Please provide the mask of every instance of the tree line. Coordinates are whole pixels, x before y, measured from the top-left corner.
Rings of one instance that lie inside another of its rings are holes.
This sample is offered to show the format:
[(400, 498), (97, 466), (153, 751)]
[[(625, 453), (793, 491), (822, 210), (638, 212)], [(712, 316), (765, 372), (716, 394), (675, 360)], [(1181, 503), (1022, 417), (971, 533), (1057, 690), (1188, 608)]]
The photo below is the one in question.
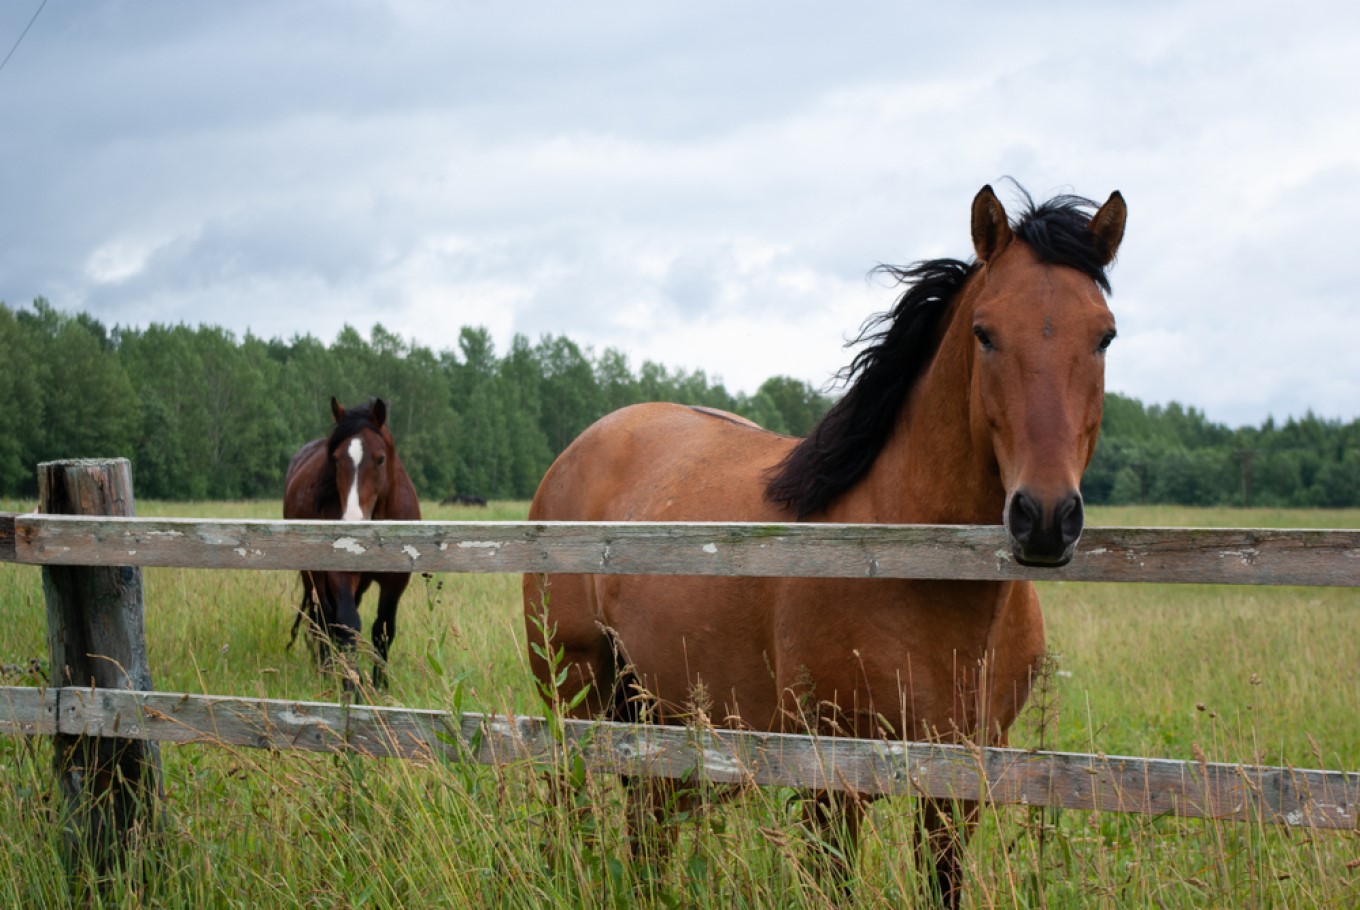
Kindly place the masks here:
[(1175, 403), (1146, 406), (1137, 400), (1116, 394), (1106, 394), (1100, 441), (1083, 481), (1083, 494), (1090, 502), (1112, 504), (1158, 503), (1209, 506), (1360, 508), (1360, 418), (1348, 422), (1325, 419), (1310, 412), (1278, 423), (1272, 416), (1256, 427), (1231, 428), (1209, 421), (1202, 411)]
[[(772, 376), (752, 395), (731, 392), (705, 375), (645, 361), (634, 371), (626, 353), (610, 347), (598, 354), (562, 336), (514, 337), (508, 350), (498, 353), (486, 328), (464, 327), (452, 349), (432, 350), (375, 325), (367, 338), (348, 326), (328, 345), (310, 335), (267, 340), (210, 326), (162, 325), (109, 329), (86, 313), (64, 314), (41, 297), (26, 309), (0, 304), (0, 397), (10, 417), (0, 439), (0, 496), (33, 497), (37, 462), (62, 458), (128, 456), (140, 496), (172, 500), (279, 498), (288, 461), (300, 444), (329, 432), (331, 395), (350, 406), (377, 394), (389, 403), (389, 421), (406, 467), (423, 498), (439, 499), (457, 492), (501, 499), (528, 499), (552, 460), (582, 429), (607, 412), (641, 401), (676, 401), (733, 411), (777, 432), (804, 436), (834, 400), (801, 380)], [(1101, 440), (1082, 487), (1089, 503), (1173, 503), (1177, 504), (1360, 507), (1360, 419), (1345, 423), (1312, 416), (1234, 430), (1212, 422), (1193, 407), (1150, 405), (1114, 393), (1107, 395)]]
[(330, 432), (332, 395), (348, 406), (379, 395), (389, 403), (388, 420), (406, 469), (423, 498), (439, 499), (457, 492), (504, 499), (529, 499), (554, 457), (585, 427), (610, 410), (643, 401), (677, 401), (733, 411), (781, 433), (804, 435), (831, 402), (805, 382), (783, 377), (769, 378), (754, 395), (733, 394), (702, 371), (686, 372), (645, 360), (635, 372), (624, 352), (610, 348), (597, 355), (563, 336), (515, 337), (507, 351), (497, 352), (486, 328), (463, 327), (454, 349), (434, 351), (375, 325), (368, 338), (346, 326), (329, 346), (311, 335), (265, 340), (248, 333), (242, 340), (220, 327), (175, 325), (109, 329), (86, 313), (67, 315), (41, 297), (26, 309), (0, 304), (0, 397), (10, 417), (0, 439), (0, 496), (34, 496), (36, 463), (74, 457), (129, 457), (139, 496), (173, 500), (281, 498), (286, 464), (301, 444)]

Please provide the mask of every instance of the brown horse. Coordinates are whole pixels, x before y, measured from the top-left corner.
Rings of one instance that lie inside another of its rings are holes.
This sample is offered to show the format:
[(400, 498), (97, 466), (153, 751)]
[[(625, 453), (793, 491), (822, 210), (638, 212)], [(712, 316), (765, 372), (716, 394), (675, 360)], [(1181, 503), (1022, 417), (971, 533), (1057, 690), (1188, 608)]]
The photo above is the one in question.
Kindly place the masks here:
[[(330, 436), (308, 442), (292, 458), (287, 473), (283, 512), (285, 519), (315, 519), (353, 521), (380, 520), (420, 520), (421, 514), (417, 494), (403, 466), (386, 423), (387, 406), (380, 397), (364, 405), (345, 409), (332, 397), (331, 406), (335, 423)], [(375, 687), (385, 686), (384, 670), (395, 631), (398, 602), (409, 581), (409, 573), (359, 573), (304, 571), (302, 577), (303, 594), (293, 632), (294, 638), (304, 617), (320, 632), (320, 649), (323, 666), (329, 662), (331, 643), (344, 650), (354, 649), (361, 626), (359, 600), (374, 581), (380, 590), (377, 615), (371, 633), (376, 656), (373, 678)], [(352, 689), (352, 679), (346, 673), (346, 689)]]
[[(530, 520), (787, 521), (898, 523), (1004, 523), (1015, 561), (1029, 566), (1061, 566), (1070, 559), (1084, 523), (1079, 481), (1093, 453), (1102, 416), (1105, 350), (1115, 335), (1105, 272), (1122, 240), (1127, 207), (1116, 192), (1101, 206), (1067, 195), (1036, 206), (1025, 193), (1025, 209), (1013, 225), (990, 186), (973, 200), (971, 224), (976, 261), (931, 260), (906, 268), (881, 267), (906, 288), (893, 308), (867, 323), (859, 340), (868, 343), (843, 374), (848, 389), (805, 440), (784, 437), (710, 410), (667, 404), (641, 404), (609, 414), (582, 433), (553, 463), (532, 501)], [(557, 691), (565, 700), (589, 687), (576, 716), (635, 717), (638, 691), (645, 693), (650, 718), (675, 724), (694, 718), (753, 729), (1001, 744), (1027, 697), (1046, 644), (1038, 598), (1028, 582), (557, 575), (527, 575), (523, 587), (532, 666), (546, 694), (555, 682), (544, 656), (544, 629), (567, 672)], [(954, 807), (970, 829), (976, 806), (926, 802), (924, 822), (938, 895), (953, 906), (960, 897), (962, 831), (952, 823)], [(845, 856), (852, 858), (863, 801), (821, 794), (808, 811), (814, 820), (837, 819)], [(655, 795), (629, 784), (638, 819), (656, 811)]]

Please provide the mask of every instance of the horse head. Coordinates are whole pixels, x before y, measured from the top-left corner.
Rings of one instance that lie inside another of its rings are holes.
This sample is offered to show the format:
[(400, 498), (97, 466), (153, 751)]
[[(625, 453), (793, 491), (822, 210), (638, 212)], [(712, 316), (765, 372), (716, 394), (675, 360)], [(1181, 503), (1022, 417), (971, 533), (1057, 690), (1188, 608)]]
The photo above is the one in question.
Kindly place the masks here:
[(970, 311), (960, 316), (971, 321), (970, 426), (976, 450), (991, 453), (1005, 493), (1003, 518), (1014, 557), (1024, 565), (1061, 566), (1070, 560), (1084, 524), (1080, 479), (1094, 452), (1103, 408), (1105, 353), (1117, 330), (1101, 288), (1108, 290), (1103, 268), (1113, 260), (1124, 232), (1127, 207), (1117, 191), (1086, 221), (1047, 220), (1028, 236), (1012, 230), (1005, 211), (989, 186), (976, 195), (972, 210), (972, 236), (979, 268)]
[(366, 405), (346, 410), (333, 396), (331, 403), (335, 424), (328, 442), (328, 451), (334, 467), (337, 493), (342, 507), (342, 521), (370, 521), (380, 505), (385, 502), (392, 484), (394, 454), (391, 437), (386, 425), (386, 405), (382, 398), (376, 398)]

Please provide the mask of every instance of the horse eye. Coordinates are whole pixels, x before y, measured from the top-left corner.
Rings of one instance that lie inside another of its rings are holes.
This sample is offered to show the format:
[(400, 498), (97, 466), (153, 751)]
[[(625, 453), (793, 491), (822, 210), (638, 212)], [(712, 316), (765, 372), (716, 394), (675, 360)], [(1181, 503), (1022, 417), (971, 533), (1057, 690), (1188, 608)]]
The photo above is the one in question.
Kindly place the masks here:
[(1098, 351), (1104, 353), (1109, 347), (1117, 335), (1117, 331), (1111, 330), (1103, 336), (1098, 346)]
[(980, 326), (974, 326), (973, 333), (983, 348), (987, 350), (993, 350), (994, 346), (988, 333)]

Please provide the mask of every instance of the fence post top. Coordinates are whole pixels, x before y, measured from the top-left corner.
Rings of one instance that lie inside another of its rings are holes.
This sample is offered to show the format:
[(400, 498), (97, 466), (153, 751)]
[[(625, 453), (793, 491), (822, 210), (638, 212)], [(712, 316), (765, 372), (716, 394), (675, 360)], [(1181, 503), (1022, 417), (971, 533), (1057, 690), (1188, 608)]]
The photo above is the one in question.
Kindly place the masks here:
[(110, 457), (108, 458), (85, 458), (63, 459), (41, 462), (36, 466), (40, 469), (51, 467), (60, 467), (69, 466), (74, 467), (130, 464), (130, 460), (125, 457)]

